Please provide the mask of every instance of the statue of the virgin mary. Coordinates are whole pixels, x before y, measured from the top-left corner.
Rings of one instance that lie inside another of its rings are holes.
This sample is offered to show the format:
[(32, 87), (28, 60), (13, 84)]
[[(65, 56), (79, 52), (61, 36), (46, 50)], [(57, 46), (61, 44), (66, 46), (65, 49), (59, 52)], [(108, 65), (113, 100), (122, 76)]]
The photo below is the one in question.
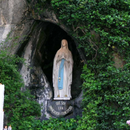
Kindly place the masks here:
[(61, 42), (61, 47), (57, 52), (54, 59), (53, 68), (53, 79), (54, 95), (54, 100), (70, 100), (71, 98), (71, 92), (72, 76), (73, 60), (72, 55), (69, 49), (68, 48), (68, 44), (67, 40), (63, 39)]

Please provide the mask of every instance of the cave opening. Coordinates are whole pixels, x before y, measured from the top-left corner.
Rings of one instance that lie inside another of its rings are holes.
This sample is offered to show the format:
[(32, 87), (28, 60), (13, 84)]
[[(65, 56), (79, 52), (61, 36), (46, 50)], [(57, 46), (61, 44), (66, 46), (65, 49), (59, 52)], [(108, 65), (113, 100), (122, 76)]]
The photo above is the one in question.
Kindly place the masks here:
[(66, 39), (68, 42), (68, 46), (70, 51), (71, 51), (73, 58), (74, 62), (73, 69), (73, 73), (72, 84), (71, 89), (72, 97), (75, 98), (80, 94), (81, 90), (81, 86), (82, 82), (80, 78), (82, 65), (80, 57), (75, 44), (74, 40), (62, 29), (58, 26), (58, 25), (46, 22), (43, 22), (43, 26), (47, 28), (44, 28), (44, 31), (46, 35), (44, 42), (41, 47), (40, 50), (41, 55), (42, 53), (42, 62), (40, 63), (41, 67), (47, 78), (51, 86), (53, 86), (52, 80), (53, 62), (56, 53), (61, 47), (61, 43), (62, 39)]
[[(39, 65), (41, 68), (44, 74), (46, 75), (47, 79), (49, 82), (52, 89), (53, 91), (52, 75), (53, 65), (53, 61), (56, 53), (61, 47), (61, 43), (62, 39), (66, 39), (68, 42), (68, 47), (72, 54), (74, 63), (73, 66), (72, 83), (71, 90), (71, 94), (73, 99), (77, 97), (78, 97), (82, 90), (81, 89), (82, 81), (80, 78), (80, 76), (82, 72), (82, 68), (83, 64), (81, 61), (81, 59), (77, 48), (75, 42), (72, 37), (59, 26), (55, 24), (48, 22), (39, 21), (35, 21), (34, 29), (31, 33), (32, 41), (33, 45), (32, 47), (35, 52), (34, 61), (36, 61)], [(19, 52), (19, 56), (23, 53), (29, 41), (26, 41), (26, 43), (24, 43), (18, 51)], [(36, 43), (37, 41), (37, 45)]]

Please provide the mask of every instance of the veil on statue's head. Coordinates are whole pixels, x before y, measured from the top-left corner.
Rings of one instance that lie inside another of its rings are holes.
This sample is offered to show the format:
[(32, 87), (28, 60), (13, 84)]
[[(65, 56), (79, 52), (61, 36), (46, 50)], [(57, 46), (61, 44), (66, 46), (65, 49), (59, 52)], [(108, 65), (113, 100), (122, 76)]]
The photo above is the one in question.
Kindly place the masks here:
[[(61, 47), (57, 53), (59, 54), (57, 55), (61, 55), (64, 54), (68, 57), (69, 57), (71, 53), (68, 47), (68, 41), (66, 39), (62, 39), (61, 43)], [(64, 49), (62, 45), (63, 41), (64, 42), (66, 43), (66, 47)]]

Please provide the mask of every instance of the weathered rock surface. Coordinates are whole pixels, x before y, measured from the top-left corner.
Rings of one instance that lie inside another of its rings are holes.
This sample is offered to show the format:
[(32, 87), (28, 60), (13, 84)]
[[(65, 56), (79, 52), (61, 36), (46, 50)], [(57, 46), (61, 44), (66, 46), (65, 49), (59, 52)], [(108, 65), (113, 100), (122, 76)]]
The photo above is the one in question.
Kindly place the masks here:
[(18, 0), (1, 0), (0, 3), (0, 42), (5, 40), (6, 37), (8, 33), (10, 33), (11, 30), (15, 30), (14, 29), (18, 23), (20, 23), (22, 19), (24, 16), (23, 14), (26, 8), (26, 4), (25, 0), (22, 1)]

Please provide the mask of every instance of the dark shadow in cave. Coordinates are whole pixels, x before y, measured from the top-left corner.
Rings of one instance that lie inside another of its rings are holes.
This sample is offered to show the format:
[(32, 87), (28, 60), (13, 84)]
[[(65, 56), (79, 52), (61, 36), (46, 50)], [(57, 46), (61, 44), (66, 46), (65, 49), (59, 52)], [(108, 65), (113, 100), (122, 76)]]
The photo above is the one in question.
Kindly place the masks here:
[[(82, 70), (83, 63), (81, 63), (81, 59), (78, 52), (76, 45), (73, 39), (62, 29), (57, 25), (49, 22), (37, 21), (35, 21), (35, 22), (32, 28), (33, 28), (29, 35), (28, 35), (27, 39), (19, 48), (17, 52), (17, 56), (18, 54), (21, 58), (27, 45), (30, 39), (30, 35), (32, 37), (33, 47), (32, 51), (36, 50), (35, 57), (33, 61), (34, 62), (32, 66), (31, 65), (32, 69), (35, 63), (39, 65), (40, 65), (50, 84), (53, 91), (52, 75), (53, 63), (54, 57), (56, 53), (61, 47), (61, 41), (62, 39), (66, 39), (68, 42), (69, 49), (72, 53), (74, 62), (73, 71), (73, 76), (71, 90), (72, 97), (73, 99), (77, 97), (81, 93), (81, 89), (82, 81), (80, 78), (80, 77)], [(32, 82), (31, 86), (34, 90), (36, 85)], [(36, 43), (37, 39), (38, 41), (38, 46)], [(42, 87), (44, 86), (40, 86), (38, 87)], [(40, 30), (40, 35), (39, 33)]]
[(46, 35), (44, 42), (41, 47), (40, 52), (42, 55), (42, 61), (40, 65), (41, 65), (43, 71), (47, 77), (48, 80), (51, 85), (52, 86), (53, 86), (52, 82), (52, 78), (53, 60), (55, 55), (58, 49), (59, 50), (61, 46), (61, 41), (62, 39), (66, 39), (68, 41), (68, 45), (70, 50), (72, 53), (74, 62), (73, 73), (73, 80), (71, 88), (72, 97), (75, 98), (80, 94), (81, 90), (81, 86), (82, 82), (80, 78), (82, 66), (81, 60), (75, 44), (72, 38), (62, 29), (58, 26), (54, 24), (46, 22), (42, 22), (42, 24), (41, 25), (45, 27), (46, 25), (46, 28), (44, 28), (44, 31)]

